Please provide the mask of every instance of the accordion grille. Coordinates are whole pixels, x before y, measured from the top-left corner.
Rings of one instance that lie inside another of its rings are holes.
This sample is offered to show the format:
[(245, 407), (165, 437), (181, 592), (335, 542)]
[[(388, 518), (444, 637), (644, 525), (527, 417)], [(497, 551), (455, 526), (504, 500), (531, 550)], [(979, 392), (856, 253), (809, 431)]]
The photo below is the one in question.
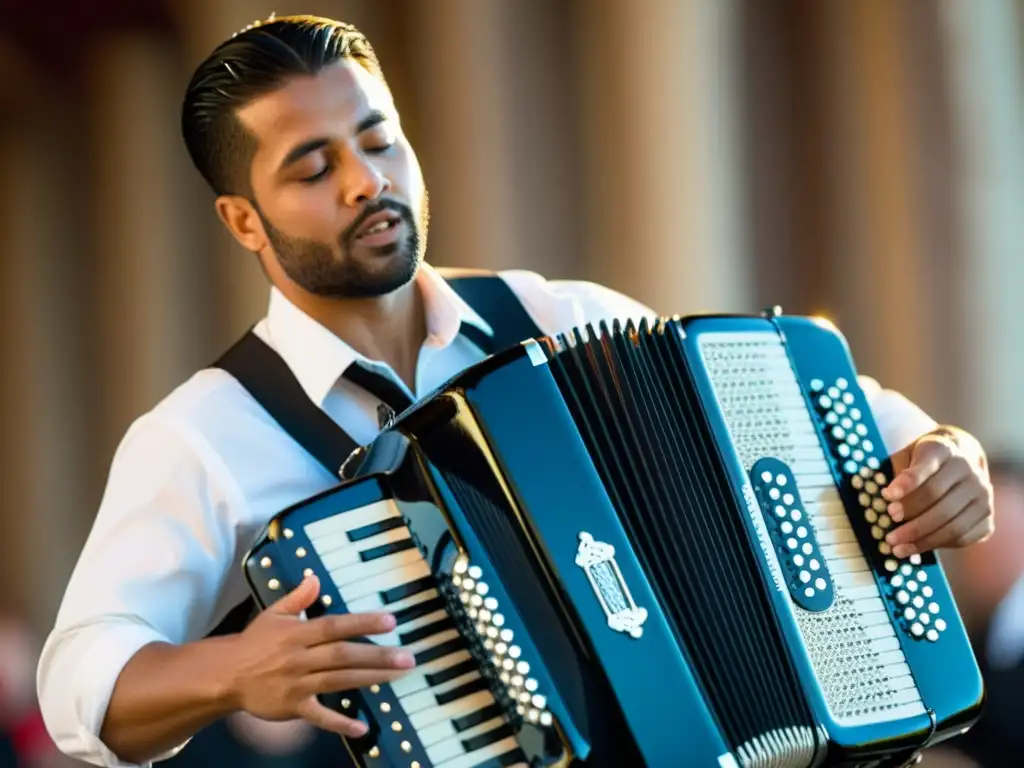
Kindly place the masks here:
[(659, 600), (661, 608), (710, 702), (727, 741), (745, 765), (764, 764), (764, 751), (786, 753), (788, 760), (778, 764), (801, 764), (814, 753), (815, 743), (813, 720), (803, 696), (753, 550), (750, 545), (710, 429), (704, 417), (678, 339), (642, 324), (639, 330), (588, 329), (557, 338), (560, 348), (549, 365), (627, 534)]
[[(831, 471), (781, 339), (774, 332), (743, 334), (704, 334), (699, 343), (707, 374), (722, 409), (735, 448), (746, 471), (762, 456), (771, 456), (803, 469), (795, 477), (810, 520), (820, 536), (828, 535), (829, 540), (854, 540), (851, 525), (831, 476)], [(825, 548), (841, 554), (828, 564), (843, 574), (836, 579), (836, 600), (830, 608), (822, 612), (795, 611), (795, 618), (832, 715), (843, 725), (872, 723), (920, 714), (925, 711), (869, 565), (858, 549), (853, 555), (840, 546)]]
[(587, 724), (593, 718), (588, 713), (588, 689), (593, 684), (590, 673), (583, 665), (583, 658), (575, 649), (570, 637), (563, 629), (563, 623), (527, 555), (527, 547), (513, 520), (513, 511), (499, 501), (500, 495), (496, 490), (477, 487), (486, 474), (479, 472), (473, 480), (446, 467), (441, 469), (441, 474), (464, 515), (485, 548), (495, 569), (527, 627), (544, 629), (531, 634), (539, 652), (545, 660), (570, 715), (588, 737), (593, 737)]

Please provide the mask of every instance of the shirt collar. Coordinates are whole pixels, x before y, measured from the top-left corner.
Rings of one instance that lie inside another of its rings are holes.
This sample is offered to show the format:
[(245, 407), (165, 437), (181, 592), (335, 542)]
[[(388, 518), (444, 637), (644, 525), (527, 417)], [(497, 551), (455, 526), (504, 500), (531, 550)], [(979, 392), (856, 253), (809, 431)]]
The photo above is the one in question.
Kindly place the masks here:
[[(390, 367), (381, 362), (367, 358), (292, 303), (276, 288), (272, 286), (266, 319), (266, 327), (271, 345), (285, 361), (310, 399), (321, 406), (329, 392), (347, 368), (356, 362), (370, 369), (388, 376), (401, 383)], [(424, 346), (440, 349), (449, 346), (459, 335), (463, 322), (474, 326), (493, 336), (492, 329), (451, 287), (431, 265), (422, 264), (414, 279), (421, 292), (424, 307), (427, 335)]]

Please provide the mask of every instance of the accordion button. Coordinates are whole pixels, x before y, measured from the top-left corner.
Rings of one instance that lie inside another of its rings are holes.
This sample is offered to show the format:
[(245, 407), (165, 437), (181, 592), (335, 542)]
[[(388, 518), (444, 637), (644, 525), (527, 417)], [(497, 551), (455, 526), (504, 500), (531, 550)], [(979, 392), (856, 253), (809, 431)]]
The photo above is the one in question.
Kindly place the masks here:
[(272, 564), (271, 558), (265, 556), (260, 560), (261, 567), (265, 568), (269, 568)]
[(935, 622), (935, 628), (940, 632), (946, 630), (946, 622), (942, 619), (937, 619)]

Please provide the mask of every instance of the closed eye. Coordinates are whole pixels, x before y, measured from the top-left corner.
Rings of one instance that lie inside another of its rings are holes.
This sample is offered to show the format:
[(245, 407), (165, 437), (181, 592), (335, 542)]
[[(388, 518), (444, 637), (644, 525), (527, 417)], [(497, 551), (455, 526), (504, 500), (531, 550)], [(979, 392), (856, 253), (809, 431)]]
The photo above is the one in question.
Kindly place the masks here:
[(323, 169), (315, 174), (298, 180), (303, 183), (314, 183), (326, 177), (331, 172), (331, 165), (325, 165)]

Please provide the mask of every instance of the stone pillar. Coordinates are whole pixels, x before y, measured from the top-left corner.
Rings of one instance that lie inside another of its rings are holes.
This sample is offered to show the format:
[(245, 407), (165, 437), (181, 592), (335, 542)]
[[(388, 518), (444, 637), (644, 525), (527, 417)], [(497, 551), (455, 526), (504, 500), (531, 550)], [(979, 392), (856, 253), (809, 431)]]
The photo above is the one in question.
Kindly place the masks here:
[(587, 198), (585, 253), (596, 279), (631, 295), (665, 314), (752, 310), (751, 270), (747, 260), (747, 227), (739, 176), (741, 140), (737, 130), (739, 90), (736, 80), (738, 27), (735, 1), (596, 0), (577, 4), (577, 24), (582, 33), (580, 75), (583, 92), (586, 169), (581, 191)]
[(833, 146), (830, 174), (835, 228), (829, 252), (820, 257), (832, 261), (828, 294), (832, 298), (826, 311), (848, 337), (861, 371), (876, 377), (886, 386), (897, 388), (930, 412), (939, 406), (934, 374), (936, 370), (932, 315), (941, 310), (929, 288), (929, 259), (922, 216), (921, 166), (913, 145), (918, 132), (927, 130), (927, 118), (908, 97), (911, 88), (912, 48), (906, 47), (900, 7), (880, 0), (855, 3), (833, 5), (823, 17), (824, 64), (830, 70), (827, 130)]
[(964, 351), (959, 412), (965, 425), (978, 433), (992, 452), (1004, 452), (1024, 457), (1024, 431), (1020, 426), (1024, 411), (1020, 400), (1024, 375), (1024, 322), (1020, 319), (1024, 287), (1024, 128), (1024, 76), (1021, 69), (1020, 6), (1015, 0), (993, 0), (983, 3), (963, 3), (947, 0), (942, 4), (947, 22), (950, 68), (963, 168), (962, 203), (966, 220), (967, 236), (957, 274), (961, 296), (959, 345)]
[(85, 282), (83, 234), (74, 212), (82, 201), (72, 188), (75, 162), (73, 123), (58, 104), (27, 102), (18, 95), (33, 92), (37, 86), (23, 79), (18, 83), (23, 92), (10, 92), (8, 106), (17, 105), (19, 114), (0, 130), (0, 322), (5, 330), (0, 341), (0, 438), (3, 444), (0, 479), (3, 489), (3, 540), (0, 549), (0, 573), (8, 605), (22, 610), (37, 633), (45, 633), (49, 628), (94, 511), (90, 506), (88, 418), (91, 392), (86, 374), (89, 367), (87, 333), (83, 330)]

